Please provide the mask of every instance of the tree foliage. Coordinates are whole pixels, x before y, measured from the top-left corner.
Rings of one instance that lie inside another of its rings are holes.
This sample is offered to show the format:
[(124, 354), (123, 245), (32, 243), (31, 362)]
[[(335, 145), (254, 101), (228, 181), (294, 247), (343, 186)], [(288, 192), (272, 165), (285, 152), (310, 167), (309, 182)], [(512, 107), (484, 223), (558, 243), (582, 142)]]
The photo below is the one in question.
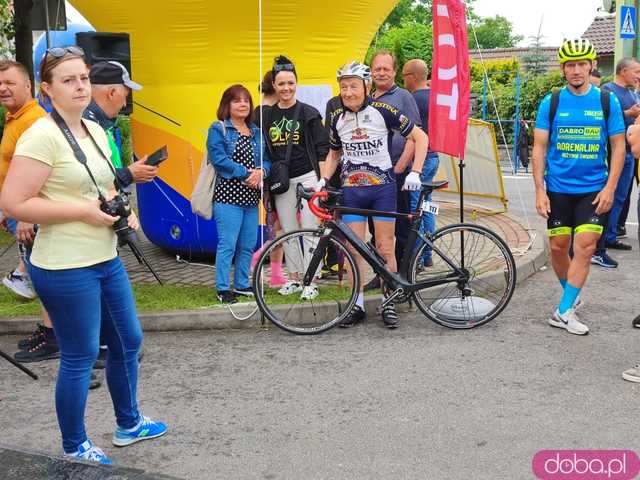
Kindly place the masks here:
[[(513, 33), (513, 26), (509, 20), (502, 16), (498, 15), (494, 17), (485, 17), (471, 22), (473, 27), (469, 29), (469, 48), (474, 49), (478, 48), (482, 49), (505, 48), (515, 47), (524, 37)], [(472, 32), (475, 31), (475, 38)]]
[[(502, 119), (507, 140), (511, 141), (512, 125), (508, 123), (514, 119), (516, 108), (516, 76), (520, 74), (520, 118), (531, 121), (535, 119), (539, 103), (553, 88), (565, 84), (561, 75), (558, 71), (545, 74), (540, 68), (534, 67), (529, 70), (525, 62), (521, 63), (515, 58), (504, 60), (495, 60), (485, 61), (484, 69), (480, 63), (473, 60), (470, 65), (471, 87), (472, 96), (476, 101), (473, 111), (473, 116), (480, 117), (480, 107), (482, 100), (484, 70), (486, 68), (493, 97), (488, 96), (488, 105), (487, 112), (489, 119), (495, 120), (498, 115)], [(432, 0), (400, 0), (378, 31), (364, 60), (369, 62), (374, 50), (382, 48), (392, 51), (398, 58), (400, 72), (404, 63), (411, 58), (421, 58), (430, 66), (432, 58)], [(473, 2), (467, 1), (469, 28), (469, 45), (472, 50), (476, 48), (471, 23), (475, 29), (480, 48), (508, 48), (514, 46), (524, 38), (514, 33), (512, 24), (503, 16), (480, 18), (473, 12)], [(401, 74), (395, 81), (402, 86)], [(493, 98), (498, 112), (497, 116), (493, 104)], [(532, 58), (534, 66), (537, 60)], [(536, 38), (538, 45), (541, 38)]]
[[(516, 58), (508, 60), (493, 60), (484, 62), (488, 79), (487, 92), (487, 116), (489, 120), (495, 120), (499, 117), (502, 122), (508, 143), (512, 137), (513, 126), (509, 122), (515, 118), (516, 108), (516, 76), (520, 74), (520, 118), (529, 121), (534, 121), (541, 101), (553, 88), (563, 86), (565, 82), (560, 71), (554, 71), (543, 74), (535, 74), (524, 72), (521, 65)], [(484, 92), (484, 70), (479, 62), (473, 61), (470, 66), (472, 96), (476, 99), (472, 114), (478, 118), (481, 114), (481, 105)], [(500, 132), (498, 128), (496, 132), (500, 137)], [(495, 99), (495, 108), (492, 104)]]
[(534, 75), (540, 74), (545, 71), (545, 67), (544, 63), (547, 61), (547, 57), (543, 54), (543, 41), (544, 37), (539, 30), (537, 35), (529, 37), (530, 39), (530, 53), (522, 57), (523, 65), (525, 71)]
[[(378, 30), (365, 57), (365, 61), (369, 62), (374, 51), (378, 49), (386, 49), (392, 51), (398, 59), (398, 75), (396, 81), (402, 85), (401, 69), (406, 61), (413, 58), (420, 58), (430, 65), (432, 58), (433, 31), (432, 26), (432, 0), (400, 0)], [(473, 11), (473, 0), (468, 0), (466, 5), (468, 21), (473, 22), (480, 42), (483, 48), (492, 48), (500, 46), (509, 47), (520, 41), (522, 37), (513, 34), (511, 23), (506, 18), (499, 16), (492, 18), (480, 18)], [(475, 48), (475, 40), (470, 33), (470, 48)]]
[(396, 6), (391, 12), (378, 30), (382, 32), (394, 27), (399, 27), (408, 22), (415, 23), (431, 23), (432, 15), (431, 17), (432, 0), (418, 0), (417, 2), (413, 0), (400, 0)]
[(415, 58), (421, 58), (429, 65), (431, 64), (432, 54), (432, 29), (431, 24), (418, 24), (406, 23), (400, 26), (391, 28), (384, 34), (379, 37), (377, 44), (375, 42), (371, 45), (364, 62), (370, 64), (374, 50), (385, 49), (393, 52), (398, 60), (399, 67), (397, 73), (396, 82), (402, 85), (402, 77), (401, 75), (402, 67), (407, 60)]
[(12, 13), (10, 0), (0, 0), (0, 58), (4, 58), (4, 59), (12, 57), (14, 52), (14, 46), (13, 41), (15, 34), (13, 13)]

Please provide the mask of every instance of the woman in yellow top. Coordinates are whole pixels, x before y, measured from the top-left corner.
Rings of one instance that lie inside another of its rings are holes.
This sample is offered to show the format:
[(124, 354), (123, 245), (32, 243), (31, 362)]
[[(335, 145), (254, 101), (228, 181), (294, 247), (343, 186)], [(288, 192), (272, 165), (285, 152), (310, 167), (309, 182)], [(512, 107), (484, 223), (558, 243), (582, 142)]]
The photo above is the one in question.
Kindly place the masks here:
[[(164, 424), (152, 421), (139, 412), (136, 398), (139, 350), (142, 342), (142, 335), (129, 280), (116, 251), (116, 236), (112, 226), (119, 219), (100, 210), (99, 196), (108, 199), (115, 195), (114, 172), (109, 160), (110, 150), (105, 133), (98, 124), (81, 118), (91, 99), (91, 88), (82, 50), (73, 46), (48, 49), (41, 66), (41, 93), (53, 106), (52, 114), (38, 120), (24, 133), (18, 142), (0, 199), (1, 208), (12, 218), (40, 225), (28, 263), (29, 273), (36, 291), (50, 315), (61, 352), (60, 368), (56, 388), (56, 408), (65, 455), (111, 464), (107, 456), (86, 437), (84, 415), (92, 366), (97, 356), (101, 332), (108, 346), (106, 376), (117, 422), (112, 444), (122, 447), (143, 439), (161, 436), (168, 430)], [(129, 226), (137, 229), (137, 219), (132, 214), (128, 219)], [(74, 153), (71, 143), (76, 143), (81, 151)], [(86, 157), (86, 166), (79, 161), (81, 156)]]

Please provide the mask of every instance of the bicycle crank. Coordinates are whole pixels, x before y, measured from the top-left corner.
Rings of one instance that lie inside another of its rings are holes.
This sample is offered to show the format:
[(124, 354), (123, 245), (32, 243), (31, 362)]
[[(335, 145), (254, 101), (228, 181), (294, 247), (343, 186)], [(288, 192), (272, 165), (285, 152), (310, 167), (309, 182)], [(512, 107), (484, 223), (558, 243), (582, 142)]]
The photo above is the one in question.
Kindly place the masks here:
[(389, 304), (394, 302), (397, 298), (403, 298), (405, 292), (403, 288), (398, 288), (389, 295), (384, 298), (382, 302), (378, 308), (378, 313), (380, 313), (385, 306)]

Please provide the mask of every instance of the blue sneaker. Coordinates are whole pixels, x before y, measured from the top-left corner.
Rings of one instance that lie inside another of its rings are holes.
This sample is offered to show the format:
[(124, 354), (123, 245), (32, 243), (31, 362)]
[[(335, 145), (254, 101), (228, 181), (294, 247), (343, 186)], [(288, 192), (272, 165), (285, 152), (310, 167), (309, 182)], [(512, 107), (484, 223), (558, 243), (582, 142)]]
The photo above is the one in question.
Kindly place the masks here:
[(601, 254), (597, 254), (593, 255), (591, 259), (591, 263), (606, 268), (618, 268), (618, 262), (610, 257), (606, 252), (602, 252)]
[(143, 415), (141, 420), (135, 428), (129, 430), (117, 427), (112, 440), (113, 445), (119, 447), (127, 446), (139, 441), (160, 437), (167, 432), (167, 426), (163, 423), (159, 422), (155, 422)]
[(91, 461), (100, 463), (101, 464), (109, 465), (113, 463), (112, 462), (101, 449), (93, 445), (93, 443), (88, 439), (78, 447), (78, 451), (74, 453), (65, 453), (65, 457), (69, 457), (78, 459)]

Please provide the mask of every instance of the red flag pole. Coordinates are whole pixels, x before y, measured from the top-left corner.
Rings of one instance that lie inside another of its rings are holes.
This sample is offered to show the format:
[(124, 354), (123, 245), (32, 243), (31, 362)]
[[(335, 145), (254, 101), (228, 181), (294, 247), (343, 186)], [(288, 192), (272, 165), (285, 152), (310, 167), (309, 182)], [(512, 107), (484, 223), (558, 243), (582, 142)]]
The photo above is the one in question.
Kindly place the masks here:
[(429, 110), (429, 136), (432, 150), (448, 154), (459, 159), (460, 221), (464, 223), (464, 151), (466, 142), (470, 102), (469, 60), (465, 8), (464, 0), (433, 0), (433, 73)]

